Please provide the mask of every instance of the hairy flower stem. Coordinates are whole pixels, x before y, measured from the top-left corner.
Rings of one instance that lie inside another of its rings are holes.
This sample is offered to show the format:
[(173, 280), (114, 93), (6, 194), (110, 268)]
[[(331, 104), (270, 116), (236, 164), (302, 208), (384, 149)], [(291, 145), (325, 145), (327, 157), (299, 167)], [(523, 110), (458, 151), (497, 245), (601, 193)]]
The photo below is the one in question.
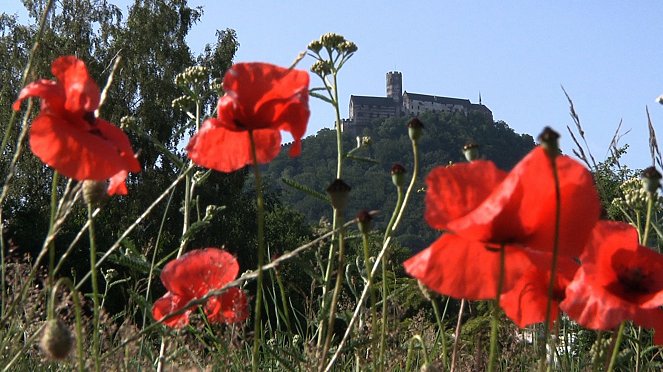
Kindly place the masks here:
[[(552, 305), (554, 292), (554, 287), (556, 278), (558, 262), (559, 241), (561, 217), (561, 193), (558, 173), (557, 168), (556, 158), (554, 155), (550, 157), (555, 187), (555, 225), (553, 245), (551, 269), (545, 316), (543, 341), (541, 344), (539, 366), (539, 370), (542, 372), (546, 369), (546, 347), (548, 343), (552, 309)], [(550, 351), (554, 353), (555, 349)]]
[(645, 221), (644, 231), (641, 236), (640, 243), (642, 245), (646, 245), (648, 240), (648, 236), (650, 231), (651, 220), (654, 201), (656, 194), (648, 191), (647, 196), (647, 209)]
[[(328, 93), (335, 111), (336, 120), (335, 124), (337, 144), (337, 166), (336, 179), (342, 179), (343, 163), (344, 156), (343, 152), (342, 133), (342, 124), (339, 104), (338, 103), (338, 85), (337, 76), (338, 70), (333, 70), (333, 82), (331, 88), (324, 78), (323, 82)], [(335, 242), (340, 242), (340, 236), (337, 235), (332, 241), (329, 250), (327, 266), (325, 272), (322, 294), (321, 313), (318, 331), (317, 347), (322, 346), (322, 340), (325, 339), (325, 327), (324, 323), (325, 315), (329, 306), (326, 302), (326, 295), (329, 289), (333, 267), (333, 258), (335, 254)], [(343, 224), (337, 218), (336, 210), (333, 215), (332, 230), (336, 231)]]
[(51, 290), (50, 302), (48, 304), (47, 316), (48, 320), (55, 319), (55, 304), (57, 301), (57, 293), (58, 287), (62, 284), (66, 285), (70, 291), (74, 306), (75, 318), (75, 322), (76, 344), (78, 364), (78, 371), (83, 372), (85, 369), (85, 364), (83, 344), (82, 320), (80, 299), (79, 299), (78, 294), (73, 284), (69, 278), (59, 278)]
[(499, 275), (496, 298), (493, 307), (493, 311), (491, 325), (490, 351), (489, 358), (488, 371), (490, 372), (494, 371), (495, 365), (495, 361), (497, 354), (497, 342), (500, 318), (500, 308), (499, 306), (501, 293), (503, 288), (505, 263), (505, 245), (500, 246)]
[[(48, 236), (53, 232), (56, 215), (58, 206), (57, 191), (59, 176), (58, 172), (54, 170), (51, 187), (50, 212), (49, 223), (49, 227)], [(53, 284), (53, 275), (55, 264), (55, 248), (54, 241), (51, 241), (48, 246), (49, 258), (49, 264), (48, 268), (49, 276), (49, 283)]]
[[(435, 298), (431, 298), (431, 303), (438, 328), (438, 337), (441, 338), (441, 354), (442, 370), (446, 370), (447, 360), (447, 350), (444, 324), (443, 324), (442, 320), (446, 314), (446, 304), (445, 306), (444, 313), (440, 315), (439, 307), (436, 302)], [(449, 301), (449, 298), (447, 298), (447, 306)], [(438, 339), (436, 336), (436, 343)]]
[(92, 351), (95, 371), (100, 371), (99, 348), (99, 338), (100, 332), (99, 328), (100, 318), (99, 294), (98, 287), (96, 263), (96, 252), (95, 233), (93, 215), (93, 206), (89, 202), (87, 206), (88, 212), (89, 228), (88, 228), (90, 244), (90, 269), (92, 289), (93, 307), (93, 323), (92, 336), (93, 334)]
[(333, 336), (333, 331), (336, 317), (336, 313), (338, 301), (342, 287), (345, 275), (345, 259), (344, 248), (345, 250), (344, 237), (343, 218), (342, 211), (338, 209), (334, 209), (334, 218), (341, 227), (337, 236), (339, 249), (338, 250), (338, 258), (336, 276), (336, 280), (329, 311), (327, 329), (324, 346), (323, 347), (320, 362), (320, 371), (324, 367), (327, 354), (331, 344), (331, 340)]
[(613, 371), (615, 366), (621, 343), (626, 323), (626, 321), (623, 321), (614, 336), (614, 345), (607, 372)]
[(368, 235), (367, 231), (362, 231), (362, 242), (364, 257), (364, 264), (366, 272), (367, 283), (365, 285), (369, 286), (370, 303), (371, 317), (371, 349), (374, 353), (375, 349), (375, 342), (377, 338), (373, 337), (376, 329), (377, 321), (377, 315), (376, 302), (377, 304), (376, 292), (372, 285), (373, 281), (373, 277), (371, 272), (370, 261), (370, 256)]
[(262, 185), (261, 176), (257, 159), (256, 147), (253, 135), (253, 131), (249, 129), (249, 135), (251, 147), (251, 152), (253, 163), (256, 191), (257, 215), (257, 225), (258, 231), (257, 235), (258, 245), (258, 259), (256, 300), (254, 322), (254, 338), (252, 352), (252, 371), (257, 372), (259, 368), (258, 352), (261, 344), (263, 336), (262, 332), (261, 315), (263, 296), (262, 292), (263, 276), (263, 270), (265, 251), (264, 222), (264, 203), (262, 191)]

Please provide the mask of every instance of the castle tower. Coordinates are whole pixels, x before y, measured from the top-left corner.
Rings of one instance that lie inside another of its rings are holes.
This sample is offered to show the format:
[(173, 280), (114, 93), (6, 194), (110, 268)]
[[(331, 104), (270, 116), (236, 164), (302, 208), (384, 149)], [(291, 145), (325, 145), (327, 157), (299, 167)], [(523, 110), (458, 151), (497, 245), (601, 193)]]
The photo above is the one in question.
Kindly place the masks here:
[(386, 93), (387, 97), (392, 98), (397, 105), (397, 114), (399, 113), (402, 106), (402, 76), (401, 72), (395, 71), (391, 72), (387, 72), (386, 77)]

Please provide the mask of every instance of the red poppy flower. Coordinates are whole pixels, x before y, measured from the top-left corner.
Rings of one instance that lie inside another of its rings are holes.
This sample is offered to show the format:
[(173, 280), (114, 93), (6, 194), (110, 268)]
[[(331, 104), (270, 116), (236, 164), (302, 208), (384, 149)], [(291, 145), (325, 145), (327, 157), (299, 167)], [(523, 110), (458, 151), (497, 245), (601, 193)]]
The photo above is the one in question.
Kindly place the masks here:
[[(155, 320), (159, 321), (171, 313), (181, 309), (191, 300), (205, 296), (210, 291), (223, 288), (226, 284), (234, 280), (238, 274), (239, 268), (237, 261), (230, 253), (216, 248), (207, 248), (189, 252), (165, 265), (160, 276), (161, 280), (168, 292), (154, 303), (152, 313)], [(247, 317), (247, 299), (245, 293), (233, 286), (220, 295), (209, 298), (204, 307), (205, 314), (210, 322), (224, 323), (243, 322)], [(187, 325), (192, 308), (182, 314), (174, 316), (163, 322), (168, 326), (177, 328)]]
[[(527, 258), (537, 252), (552, 252), (555, 230), (555, 184), (550, 159), (543, 148), (539, 147), (530, 152), (507, 176), (490, 162), (484, 161), (458, 164), (434, 169), (427, 178), (426, 220), (432, 227), (454, 233), (451, 238), (446, 234), (424, 251), (404, 263), (406, 271), (426, 285), (444, 294), (470, 299), (495, 299), (499, 278), (500, 248), (505, 248), (505, 272), (502, 293), (511, 290), (516, 280), (533, 265), (542, 265), (539, 259)], [(556, 158), (561, 196), (559, 244), (559, 254), (574, 257), (579, 255), (599, 215), (600, 203), (590, 173), (580, 164), (564, 155)]]
[(561, 308), (568, 313), (570, 317), (580, 324), (588, 328), (606, 330), (614, 328), (625, 320), (631, 320), (641, 325), (651, 327), (662, 326), (660, 308), (663, 304), (663, 255), (638, 244), (638, 232), (630, 225), (618, 222), (600, 221), (595, 227), (585, 253), (581, 258), (581, 266), (573, 280), (566, 289), (566, 298), (561, 304)]
[(124, 132), (115, 126), (94, 116), (94, 112), (99, 106), (100, 95), (99, 88), (89, 75), (85, 63), (73, 56), (64, 56), (57, 59), (52, 63), (51, 70), (57, 81), (39, 79), (23, 88), (13, 106), (13, 110), (19, 110), (21, 102), (28, 97), (39, 97), (41, 101), (41, 111), (31, 124), (30, 133), (30, 144), (32, 152), (46, 164), (52, 167), (64, 176), (78, 180), (106, 180), (122, 172), (140, 172), (140, 166), (131, 148), (130, 141)]
[(308, 107), (308, 94), (309, 76), (307, 72), (302, 70), (288, 69), (265, 63), (240, 63), (232, 66), (224, 76), (223, 85), (226, 94), (218, 100), (217, 118), (206, 119), (199, 132), (192, 138), (187, 147), (188, 155), (196, 164), (223, 172), (232, 172), (252, 162), (249, 130), (254, 136), (258, 163), (267, 163), (277, 156), (280, 151), (281, 137), (280, 130), (290, 132), (294, 140), (290, 152), (290, 156), (298, 156), (301, 151), (301, 139), (304, 135), (310, 113)]
[[(523, 328), (529, 325), (544, 322), (546, 317), (546, 311), (548, 304), (548, 294), (550, 282), (552, 257), (550, 253), (540, 253), (529, 251), (528, 258), (533, 262), (515, 282), (513, 288), (500, 296), (500, 306), (506, 315), (518, 326)], [(575, 260), (567, 256), (559, 256), (555, 279), (553, 286), (553, 293), (550, 318), (552, 320), (558, 319), (559, 313), (559, 303), (565, 298), (565, 290), (579, 267)], [(550, 328), (554, 322), (550, 322)]]

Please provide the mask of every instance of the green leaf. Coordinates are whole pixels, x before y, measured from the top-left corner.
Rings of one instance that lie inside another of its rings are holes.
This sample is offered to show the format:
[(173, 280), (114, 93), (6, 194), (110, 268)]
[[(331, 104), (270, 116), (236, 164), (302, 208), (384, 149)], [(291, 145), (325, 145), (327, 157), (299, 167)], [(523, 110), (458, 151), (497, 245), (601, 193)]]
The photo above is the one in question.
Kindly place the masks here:
[(332, 100), (329, 98), (325, 96), (312, 91), (308, 93), (311, 96), (319, 99), (325, 102), (329, 103), (333, 105), (334, 104)]
[(289, 186), (294, 188), (307, 194), (313, 197), (331, 204), (330, 198), (326, 195), (322, 193), (312, 189), (309, 187), (301, 184), (294, 180), (286, 178), (281, 178), (282, 182)]

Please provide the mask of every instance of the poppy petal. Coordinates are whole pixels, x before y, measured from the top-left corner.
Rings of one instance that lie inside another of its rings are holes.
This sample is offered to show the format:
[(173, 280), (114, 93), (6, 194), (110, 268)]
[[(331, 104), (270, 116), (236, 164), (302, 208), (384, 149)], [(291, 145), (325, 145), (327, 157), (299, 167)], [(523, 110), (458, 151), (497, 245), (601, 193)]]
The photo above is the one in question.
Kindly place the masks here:
[(64, 88), (66, 98), (65, 109), (74, 113), (91, 112), (97, 109), (99, 105), (100, 95), (100, 90), (96, 84), (89, 75), (85, 63), (74, 56), (64, 56), (55, 60), (52, 64), (51, 71), (58, 81)]
[[(213, 119), (208, 119), (203, 124), (199, 132), (192, 138), (187, 147), (188, 155), (193, 162), (201, 166), (224, 172), (232, 172), (252, 163), (251, 148), (248, 131), (234, 131), (227, 129), (221, 125), (219, 120)], [(258, 163), (267, 163), (276, 157), (280, 151), (281, 136), (278, 130), (253, 130)]]
[(233, 255), (225, 251), (214, 248), (207, 248), (191, 251), (181, 256), (181, 257), (166, 264), (163, 269), (160, 276), (163, 283), (166, 288), (175, 295), (185, 298), (196, 298), (201, 297), (211, 290), (221, 288), (230, 281), (234, 280), (240, 270), (237, 261)]
[[(500, 296), (500, 305), (506, 314), (520, 329), (532, 324), (545, 322), (546, 312), (548, 304), (548, 293), (550, 282), (550, 269), (553, 257), (549, 253), (545, 254), (534, 252), (530, 252), (529, 256), (533, 263), (516, 282), (513, 288)], [(551, 309), (551, 320), (557, 319), (559, 312), (559, 302), (563, 300), (565, 288), (573, 277), (579, 266), (571, 257), (559, 256), (558, 262)], [(539, 269), (546, 266), (547, 270)]]
[[(182, 308), (188, 301), (182, 301), (182, 299), (169, 292), (168, 293), (154, 302), (152, 309), (152, 316), (156, 321), (160, 321), (169, 314)], [(164, 322), (165, 325), (174, 328), (180, 328), (188, 324), (189, 324), (189, 318), (190, 310), (188, 310), (182, 314), (173, 316)]]
[(437, 229), (445, 229), (448, 222), (465, 215), (481, 204), (501, 181), (506, 177), (506, 173), (495, 166), (493, 162), (479, 160), (468, 163), (460, 163), (444, 167), (437, 167), (430, 172), (426, 179), (426, 204), (425, 218), (429, 225)]
[(23, 100), (29, 97), (41, 97), (42, 109), (50, 109), (57, 112), (61, 112), (64, 108), (64, 90), (62, 85), (54, 81), (42, 79), (29, 84), (20, 91), (19, 96), (12, 106), (13, 111), (18, 111)]
[(117, 174), (110, 178), (110, 180), (107, 192), (109, 196), (118, 195), (128, 195), (128, 190), (125, 182), (128, 175), (128, 171), (121, 171), (117, 173)]
[[(71, 121), (49, 113), (42, 112), (33, 122), (30, 129), (30, 144), (32, 152), (46, 164), (52, 167), (64, 176), (78, 180), (106, 180), (126, 168), (126, 159), (121, 156), (113, 142), (85, 130), (88, 124), (81, 120)], [(137, 161), (129, 170), (140, 170), (140, 166), (136, 167)], [(100, 129), (105, 127), (102, 121)]]
[[(500, 256), (499, 247), (489, 248), (483, 243), (474, 240), (470, 240), (454, 234), (447, 233), (434, 242), (431, 246), (403, 263), (407, 273), (419, 280), (425, 285), (436, 292), (457, 298), (476, 300), (494, 299), (497, 294), (497, 290), (500, 274)], [(510, 290), (516, 280), (530, 264), (525, 254), (518, 249), (506, 245), (504, 281), (502, 289), (503, 293)]]
[(248, 300), (245, 293), (238, 288), (232, 287), (219, 296), (214, 297), (209, 299), (205, 307), (205, 313), (209, 320), (213, 322), (233, 323), (245, 321), (248, 316)]

